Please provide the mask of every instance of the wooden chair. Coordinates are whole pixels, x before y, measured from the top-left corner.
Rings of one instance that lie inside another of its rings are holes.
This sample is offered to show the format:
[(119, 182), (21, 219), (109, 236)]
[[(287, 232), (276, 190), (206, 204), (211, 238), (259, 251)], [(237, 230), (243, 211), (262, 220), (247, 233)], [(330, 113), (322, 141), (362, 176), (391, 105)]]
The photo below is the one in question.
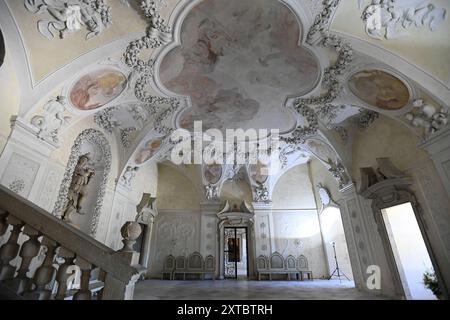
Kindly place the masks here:
[(300, 273), (297, 268), (297, 265), (295, 257), (291, 255), (290, 255), (286, 257), (285, 262), (285, 266), (288, 273), (288, 280), (291, 280), (291, 275), (294, 275), (295, 279), (301, 279)]
[(261, 275), (265, 274), (269, 274), (269, 264), (267, 256), (261, 255), (257, 258), (257, 266), (258, 280), (261, 280)]
[(211, 274), (213, 280), (215, 277), (215, 259), (212, 255), (208, 255), (205, 259), (204, 264), (204, 274)]
[(198, 252), (193, 252), (195, 253), (190, 254), (187, 260), (187, 267), (185, 271), (185, 274), (197, 274), (202, 278), (203, 278), (204, 272), (204, 263), (202, 255)]
[(169, 274), (169, 280), (173, 280), (173, 273), (175, 269), (175, 257), (171, 255), (170, 255), (166, 257), (163, 268), (162, 275), (161, 279), (164, 280), (164, 275)]
[(183, 256), (178, 256), (175, 261), (175, 269), (173, 272), (173, 279), (175, 279), (177, 274), (182, 274), (183, 276), (183, 280), (185, 279), (186, 265), (186, 258)]
[(307, 258), (303, 255), (300, 255), (298, 259), (298, 263), (297, 267), (299, 271), (301, 276), (301, 280), (304, 280), (305, 276), (305, 274), (308, 278), (308, 280), (313, 280), (313, 275), (311, 270), (309, 270), (308, 266), (308, 262)]

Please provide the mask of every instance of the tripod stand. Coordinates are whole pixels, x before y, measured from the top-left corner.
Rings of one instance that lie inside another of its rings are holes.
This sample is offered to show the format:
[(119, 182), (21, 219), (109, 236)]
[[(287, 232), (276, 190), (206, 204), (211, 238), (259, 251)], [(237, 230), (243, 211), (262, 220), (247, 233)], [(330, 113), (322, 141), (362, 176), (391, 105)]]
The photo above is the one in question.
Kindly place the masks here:
[(336, 252), (335, 243), (333, 240), (332, 244), (334, 252), (334, 257), (336, 265), (336, 267), (328, 279), (329, 281), (333, 276), (337, 276), (337, 277), (341, 282), (341, 276), (345, 277), (346, 279), (350, 281), (350, 279), (341, 271), (340, 270), (338, 263)]

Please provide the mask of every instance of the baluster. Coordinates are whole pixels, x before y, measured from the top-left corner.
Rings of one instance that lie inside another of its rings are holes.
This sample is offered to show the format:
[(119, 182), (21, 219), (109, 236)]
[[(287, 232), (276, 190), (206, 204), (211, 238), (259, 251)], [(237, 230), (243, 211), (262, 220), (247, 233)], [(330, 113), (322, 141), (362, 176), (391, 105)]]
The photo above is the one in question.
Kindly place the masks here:
[(8, 279), (13, 279), (16, 268), (15, 266), (10, 265), (10, 263), (17, 255), (21, 246), (18, 243), (18, 239), (22, 228), (24, 223), (16, 218), (10, 215), (7, 219), (7, 224), (12, 225), (12, 229), (8, 240), (0, 249), (1, 270), (0, 271), (0, 281), (4, 281)]
[(51, 290), (48, 290), (46, 287), (52, 280), (55, 274), (56, 269), (53, 265), (53, 261), (56, 254), (56, 250), (58, 246), (56, 242), (49, 238), (44, 236), (41, 243), (46, 249), (46, 255), (42, 264), (36, 271), (33, 280), (34, 285), (36, 289), (28, 291), (24, 296), (29, 299), (48, 300), (51, 298)]
[(8, 214), (8, 213), (1, 210), (0, 211), (0, 237), (4, 235), (6, 232), (8, 228), (7, 218)]
[(67, 280), (75, 274), (75, 269), (71, 267), (74, 265), (75, 254), (72, 252), (60, 246), (58, 255), (66, 261), (63, 264), (59, 266), (56, 277), (56, 280), (58, 284), (57, 295), (56, 293), (55, 299), (59, 300), (63, 300), (66, 296), (67, 286)]
[(89, 288), (91, 271), (93, 267), (92, 264), (83, 259), (79, 257), (77, 257), (76, 261), (76, 265), (79, 266), (79, 267), (81, 271), (80, 288), (75, 294), (73, 298), (75, 300), (91, 300), (92, 298), (92, 294)]
[(106, 278), (106, 271), (105, 271), (102, 269), (99, 270), (98, 280), (102, 282), (103, 282), (103, 286), (98, 292), (96, 296), (97, 296), (97, 300), (102, 300), (103, 298), (104, 285)]
[(41, 243), (38, 240), (40, 234), (38, 231), (27, 225), (26, 224), (22, 233), (30, 237), (28, 240), (22, 244), (19, 255), (22, 258), (21, 263), (15, 278), (7, 281), (7, 285), (15, 292), (18, 294), (21, 294), (31, 288), (32, 281), (27, 275), (32, 259), (38, 255)]

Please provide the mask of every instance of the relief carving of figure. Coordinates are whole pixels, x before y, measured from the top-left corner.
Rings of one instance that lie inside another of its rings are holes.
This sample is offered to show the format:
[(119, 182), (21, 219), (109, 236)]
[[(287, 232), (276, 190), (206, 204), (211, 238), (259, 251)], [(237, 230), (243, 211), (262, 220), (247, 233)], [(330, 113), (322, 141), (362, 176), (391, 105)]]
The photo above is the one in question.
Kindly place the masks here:
[(218, 190), (217, 186), (210, 185), (206, 185), (205, 188), (205, 196), (207, 200), (216, 200), (218, 197)]
[(55, 34), (59, 33), (60, 38), (65, 38), (68, 34), (81, 30), (82, 26), (85, 26), (89, 32), (85, 38), (89, 39), (98, 34), (111, 24), (110, 7), (102, 0), (25, 0), (25, 6), (28, 11), (37, 14), (41, 14), (46, 12), (50, 16), (50, 20), (40, 20), (38, 23), (38, 29), (41, 34), (49, 39), (53, 38)]
[(70, 214), (74, 211), (80, 214), (84, 214), (84, 212), (81, 212), (82, 206), (86, 198), (87, 194), (87, 186), (94, 175), (94, 169), (88, 165), (90, 159), (89, 154), (85, 154), (80, 157), (74, 171), (68, 193), (68, 200), (64, 212), (63, 216), (63, 220), (70, 222)]
[(71, 118), (63, 115), (65, 110), (65, 106), (64, 106), (66, 99), (61, 96), (56, 97), (58, 98), (50, 100), (43, 108), (44, 110), (44, 114), (35, 116), (31, 119), (31, 124), (39, 130), (37, 136), (41, 139), (49, 139), (58, 144), (58, 137), (59, 131), (61, 127), (69, 122)]
[(369, 4), (364, 0), (359, 0), (359, 8), (364, 9), (362, 17), (365, 23), (366, 32), (369, 36), (380, 40), (387, 39), (395, 39), (407, 35), (406, 29), (413, 25), (420, 27), (427, 26), (432, 32), (446, 19), (446, 10), (442, 8), (438, 8), (432, 4), (430, 0), (371, 0)]

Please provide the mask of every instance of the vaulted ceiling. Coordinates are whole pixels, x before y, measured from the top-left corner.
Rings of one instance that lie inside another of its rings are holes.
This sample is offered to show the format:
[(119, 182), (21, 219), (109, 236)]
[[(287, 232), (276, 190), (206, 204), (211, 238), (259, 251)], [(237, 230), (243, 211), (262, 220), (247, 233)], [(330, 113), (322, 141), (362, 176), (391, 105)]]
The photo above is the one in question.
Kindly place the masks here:
[(192, 128), (193, 120), (203, 120), (204, 129), (249, 128), (277, 128), (282, 134), (282, 155), (298, 154), (292, 162), (299, 161), (301, 152), (307, 152), (319, 158), (332, 170), (340, 165), (350, 166), (348, 155), (354, 133), (388, 117), (411, 129), (411, 133), (425, 139), (448, 117), (448, 103), (450, 97), (450, 22), (446, 14), (450, 9), (450, 3), (445, 0), (348, 1), (278, 0), (154, 0), (63, 0), (6, 0), (0, 2), (0, 25), (6, 41), (6, 54), (14, 57), (13, 64), (18, 77), (21, 96), (19, 116), (32, 127), (32, 117), (46, 113), (46, 106), (58, 96), (63, 96), (67, 125), (60, 130), (59, 134), (83, 121), (92, 121), (118, 143), (121, 172), (129, 166), (140, 166), (151, 160), (163, 161), (170, 151), (169, 135), (176, 128)]

